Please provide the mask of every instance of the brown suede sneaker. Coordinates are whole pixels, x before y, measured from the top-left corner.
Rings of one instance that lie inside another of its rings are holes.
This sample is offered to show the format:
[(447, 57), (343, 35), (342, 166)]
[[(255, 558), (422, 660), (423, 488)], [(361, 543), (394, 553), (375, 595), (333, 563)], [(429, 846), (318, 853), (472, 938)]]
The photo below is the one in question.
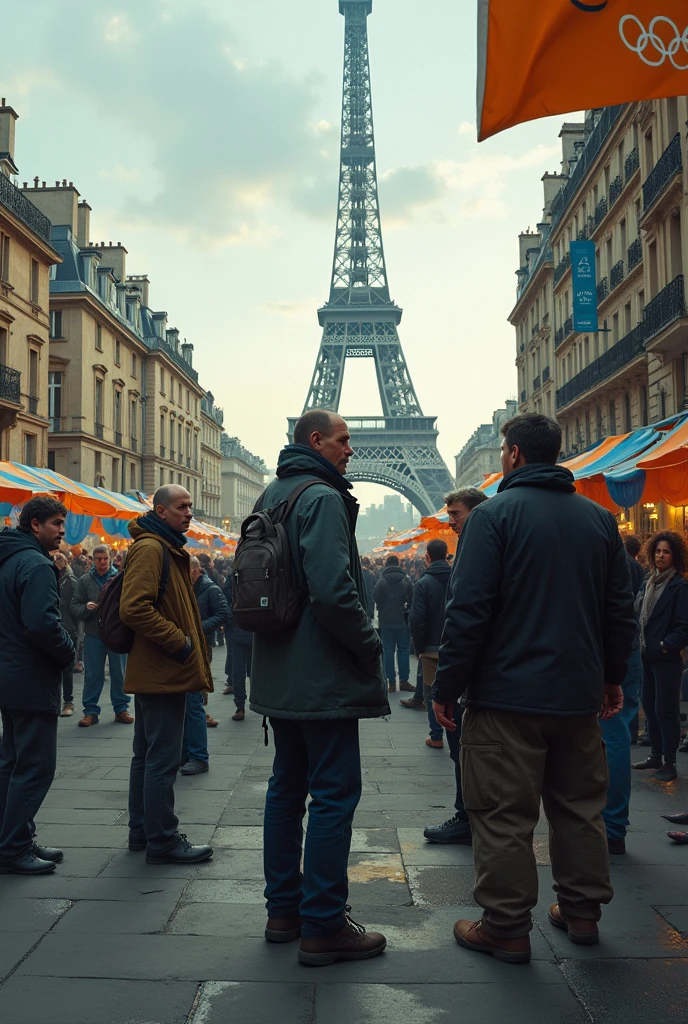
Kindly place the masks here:
[(528, 935), (516, 938), (503, 938), (490, 935), (486, 930), (482, 920), (475, 921), (461, 920), (456, 922), (453, 932), (456, 940), (459, 944), (466, 948), (490, 954), (496, 959), (512, 964), (530, 963), (531, 953), (530, 939)]
[(333, 935), (322, 938), (302, 938), (298, 952), (298, 959), (301, 964), (311, 966), (322, 966), (331, 965), (341, 961), (355, 961), (371, 959), (381, 954), (386, 949), (386, 939), (381, 933), (367, 932), (364, 927), (352, 921), (347, 914), (345, 926)]
[(576, 944), (587, 945), (597, 944), (599, 940), (599, 930), (597, 922), (593, 920), (568, 916), (564, 916), (557, 902), (550, 906), (548, 916), (550, 922), (553, 926), (567, 931), (570, 941)]
[(97, 724), (99, 720), (98, 716), (90, 714), (87, 714), (77, 723), (79, 727), (90, 727)]
[(301, 931), (301, 922), (300, 918), (297, 914), (296, 916), (283, 918), (268, 918), (267, 924), (265, 930), (265, 937), (266, 941), (276, 943), (288, 943), (300, 937)]

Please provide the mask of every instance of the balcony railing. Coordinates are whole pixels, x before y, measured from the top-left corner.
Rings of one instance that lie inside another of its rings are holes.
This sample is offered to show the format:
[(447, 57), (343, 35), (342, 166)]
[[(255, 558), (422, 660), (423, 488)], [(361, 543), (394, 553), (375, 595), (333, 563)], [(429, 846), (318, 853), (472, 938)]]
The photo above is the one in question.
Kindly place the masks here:
[(4, 174), (0, 174), (0, 202), (33, 231), (47, 242), (50, 242), (51, 221), (18, 189), (12, 183)]
[(525, 390), (524, 389), (521, 393), (521, 404), (525, 404), (527, 400), (527, 395)]
[(541, 386), (541, 379), (539, 375), (533, 380), (533, 390), (534, 392), (539, 390)]
[(639, 149), (636, 147), (630, 152), (625, 161), (625, 180), (627, 184), (640, 167), (640, 158)]
[(675, 319), (686, 316), (686, 311), (684, 289), (684, 275), (679, 275), (652, 300), (644, 309), (644, 321), (643, 325), (646, 331), (646, 341), (648, 341)]
[(8, 401), (19, 405), (21, 402), (21, 389), (20, 385), (21, 377), (21, 372), (5, 365), (0, 364), (0, 400)]
[(621, 105), (604, 108), (596, 125), (590, 134), (568, 182), (552, 202), (551, 211), (553, 225), (560, 219), (580, 188), (583, 180), (598, 154), (611, 130), (625, 108)]
[(568, 317), (564, 324), (564, 337), (567, 338), (573, 331), (573, 317)]
[(621, 260), (612, 267), (610, 274), (610, 283), (612, 291), (624, 280), (625, 274), (624, 261)]
[(38, 410), (39, 398), (36, 396), (28, 396), (28, 410), (29, 414), (34, 415), (38, 415)]
[(166, 449), (165, 445), (160, 445), (160, 458), (165, 460), (166, 456)]
[(647, 211), (653, 204), (672, 180), (682, 171), (681, 136), (679, 132), (672, 140), (643, 185), (644, 210)]
[(543, 384), (547, 382), (551, 379), (550, 369), (549, 365), (543, 369), (542, 378)]
[(606, 216), (609, 208), (606, 196), (603, 196), (599, 201), (596, 207), (594, 216), (595, 220), (595, 225), (598, 226)]
[(587, 223), (580, 229), (579, 229), (576, 236), (578, 241), (585, 240), (589, 239), (589, 229)]
[(115, 431), (114, 437), (115, 439), (115, 445), (119, 447), (122, 447), (122, 433), (119, 431)]
[(94, 430), (96, 438), (103, 439), (104, 433), (104, 425), (100, 423), (94, 423)]
[(627, 255), (628, 269), (629, 273), (633, 269), (642, 261), (643, 257), (642, 243), (640, 238), (636, 238), (628, 249)]
[(564, 328), (560, 326), (555, 333), (555, 348), (562, 344), (564, 340)]
[(554, 270), (554, 284), (556, 285), (562, 278), (570, 266), (571, 264), (570, 254), (568, 251)]
[(63, 422), (62, 417), (57, 416), (53, 416), (49, 418), (48, 431), (50, 433), (57, 433), (62, 431), (63, 427)]
[(619, 175), (610, 183), (609, 196), (609, 207), (611, 208), (617, 201), (623, 192), (624, 186), (623, 176)]
[(541, 324), (537, 323), (533, 326), (531, 333), (531, 337), (535, 337), (540, 331), (540, 325)]
[(600, 281), (597, 286), (597, 299), (598, 305), (606, 299), (609, 294), (609, 285), (608, 278), (604, 276)]
[(644, 352), (645, 326), (642, 322), (638, 327), (633, 330), (605, 353), (582, 370), (556, 392), (556, 408), (560, 409), (574, 400), (621, 369), (634, 358)]

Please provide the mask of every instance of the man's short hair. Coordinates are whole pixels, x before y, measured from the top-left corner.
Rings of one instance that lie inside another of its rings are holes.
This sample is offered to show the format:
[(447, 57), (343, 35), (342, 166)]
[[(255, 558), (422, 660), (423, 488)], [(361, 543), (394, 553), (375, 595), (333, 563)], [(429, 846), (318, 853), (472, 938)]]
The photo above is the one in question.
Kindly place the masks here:
[(538, 463), (556, 464), (561, 450), (562, 430), (558, 423), (549, 417), (534, 413), (527, 413), (510, 419), (502, 425), (501, 431), (509, 448), (516, 446), (527, 464)]
[(451, 492), (445, 496), (445, 503), (447, 506), (459, 502), (463, 503), (470, 511), (483, 502), (488, 500), (487, 494), (474, 487), (468, 487)]
[(634, 535), (627, 535), (623, 541), (627, 553), (632, 557), (636, 559), (642, 548), (642, 544), (639, 538)]
[(20, 513), (18, 524), (19, 528), (22, 532), (31, 533), (32, 529), (31, 524), (34, 519), (42, 524), (52, 517), (67, 515), (67, 510), (64, 504), (54, 497), (44, 495), (40, 495), (28, 500), (24, 505)]
[(399, 560), (398, 556), (394, 555), (389, 555), (385, 561), (385, 566), (399, 566)]
[(97, 554), (106, 554), (109, 558), (110, 553), (107, 546), (101, 544), (94, 547), (92, 552), (94, 559)]
[(160, 487), (155, 491), (153, 498), (153, 509), (155, 510), (159, 504), (166, 509), (168, 509), (175, 497), (174, 491), (186, 490), (181, 484), (168, 484)]
[(442, 561), (446, 560), (448, 549), (446, 542), (440, 539), (432, 539), (427, 546), (427, 554), (431, 561), (442, 560)]
[(197, 569), (201, 570), (200, 560), (198, 556), (191, 556), (189, 562), (190, 560), (190, 569)]
[(200, 563), (205, 567), (210, 567), (210, 557), (205, 553), (201, 553), (197, 556)]
[(294, 443), (308, 446), (311, 434), (316, 431), (320, 433), (325, 437), (329, 437), (332, 432), (333, 414), (326, 410), (314, 409), (307, 412), (299, 418), (294, 429)]

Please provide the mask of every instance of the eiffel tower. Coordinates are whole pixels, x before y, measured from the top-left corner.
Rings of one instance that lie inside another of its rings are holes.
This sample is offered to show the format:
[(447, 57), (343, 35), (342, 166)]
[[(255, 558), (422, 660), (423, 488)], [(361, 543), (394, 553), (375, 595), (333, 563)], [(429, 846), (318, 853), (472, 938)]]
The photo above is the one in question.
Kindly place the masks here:
[[(349, 464), (347, 476), (353, 480), (382, 484), (403, 494), (424, 516), (442, 507), (445, 494), (454, 487), (452, 478), (437, 448), (436, 418), (423, 415), (405, 360), (397, 330), (403, 311), (390, 298), (382, 238), (378, 195), (367, 24), (374, 0), (339, 0), (339, 11), (345, 18), (345, 41), (340, 178), (335, 248), (329, 301), (317, 311), (323, 334), (315, 369), (303, 413), (316, 407), (338, 412), (346, 358), (374, 358), (383, 416), (347, 418), (355, 454)], [(289, 435), (292, 439), (296, 417), (289, 420)]]

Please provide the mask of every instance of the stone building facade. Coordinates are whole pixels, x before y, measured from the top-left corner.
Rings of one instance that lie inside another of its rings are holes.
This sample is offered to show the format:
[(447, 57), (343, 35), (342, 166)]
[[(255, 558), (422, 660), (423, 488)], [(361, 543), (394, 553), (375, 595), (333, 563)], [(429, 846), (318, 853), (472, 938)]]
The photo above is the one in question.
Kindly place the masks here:
[(202, 487), (201, 508), (196, 510), (196, 514), (210, 524), (218, 527), (222, 526), (221, 494), (222, 490), (222, 460), (221, 441), (224, 416), (223, 410), (214, 404), (214, 395), (208, 391), (201, 401), (201, 467)]
[(12, 182), (11, 177), (17, 173), (14, 156), (16, 113), (2, 98), (0, 105), (0, 459), (40, 467), (46, 466), (48, 457), (49, 359), (49, 282), (51, 270), (61, 260), (50, 240), (50, 223), (37, 206), (31, 203)]
[(457, 488), (476, 486), (482, 483), (488, 475), (501, 471), (500, 450), (502, 438), (500, 431), (503, 424), (517, 413), (518, 406), (516, 400), (507, 400), (503, 409), (495, 410), (490, 424), (483, 424), (476, 430), (455, 458), (456, 472), (455, 480)]
[(240, 442), (238, 438), (223, 434), (221, 441), (222, 463), (222, 518), (224, 527), (237, 533), (244, 519), (252, 512), (255, 503), (265, 488), (265, 480), (268, 470), (262, 459), (249, 452)]
[[(556, 415), (564, 431), (564, 454), (575, 455), (598, 439), (654, 423), (688, 407), (688, 320), (683, 279), (688, 265), (688, 162), (684, 126), (688, 116), (688, 98), (681, 97), (588, 111), (584, 123), (562, 126), (562, 171), (544, 176), (544, 211), (536, 231), (520, 235), (517, 301), (509, 319), (516, 329), (516, 357), (520, 411), (534, 410)], [(575, 239), (592, 239), (596, 250), (599, 333), (574, 332), (569, 244)]]

